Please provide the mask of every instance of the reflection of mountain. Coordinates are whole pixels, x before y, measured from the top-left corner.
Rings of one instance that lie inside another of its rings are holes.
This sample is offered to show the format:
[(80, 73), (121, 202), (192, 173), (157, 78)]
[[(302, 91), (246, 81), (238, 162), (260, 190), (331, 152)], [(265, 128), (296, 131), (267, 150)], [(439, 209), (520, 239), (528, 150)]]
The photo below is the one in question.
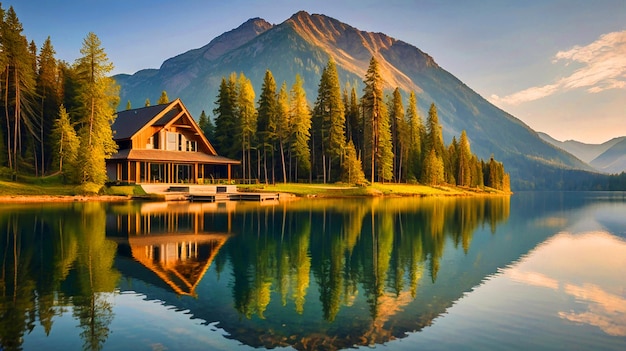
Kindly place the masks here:
[[(121, 246), (128, 246), (125, 251), (123, 247), (121, 252), (127, 252), (130, 248), (130, 256), (159, 279), (158, 286), (166, 285), (179, 295), (196, 295), (195, 290), (217, 254), (229, 237), (227, 233), (209, 233), (205, 225), (205, 207), (192, 204), (146, 203), (141, 206), (140, 211), (123, 213), (111, 216), (109, 220), (109, 235), (116, 237)], [(140, 269), (130, 261), (123, 265), (126, 274), (131, 276), (138, 275), (143, 277), (147, 273), (144, 269)]]
[[(196, 299), (180, 298), (166, 291), (147, 286), (140, 291), (151, 299), (158, 299), (190, 313), (208, 324), (216, 322), (236, 340), (252, 347), (290, 346), (299, 349), (332, 349), (386, 342), (427, 326), (466, 292), (502, 267), (515, 260), (546, 237), (546, 232), (535, 231), (527, 236), (508, 236), (505, 228), (509, 212), (509, 198), (479, 198), (475, 199), (377, 199), (301, 201), (288, 206), (239, 208), (233, 213), (232, 232), (236, 234), (221, 249), (215, 260), (228, 263), (226, 269), (233, 270), (227, 281), (219, 280), (225, 273), (210, 269), (198, 286)], [(355, 234), (354, 225), (361, 229)]]

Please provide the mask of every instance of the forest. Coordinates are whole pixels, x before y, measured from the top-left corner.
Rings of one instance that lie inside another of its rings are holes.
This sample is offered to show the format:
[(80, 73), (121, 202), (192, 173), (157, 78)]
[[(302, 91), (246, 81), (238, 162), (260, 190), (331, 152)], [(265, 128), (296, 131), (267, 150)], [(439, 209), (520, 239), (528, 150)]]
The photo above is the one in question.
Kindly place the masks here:
[(34, 41), (29, 41), (22, 33), (23, 27), (11, 6), (8, 10), (0, 9), (0, 81), (0, 102), (4, 116), (0, 120), (0, 177), (16, 180), (23, 175), (39, 177), (61, 173), (65, 181), (78, 184), (93, 184), (97, 188), (106, 182), (105, 159), (117, 150), (112, 136), (111, 127), (119, 100), (119, 87), (109, 75), (113, 68), (97, 36), (90, 32), (84, 39), (79, 58), (72, 64), (56, 59), (54, 49), (49, 36), (39, 49)]
[(510, 180), (503, 164), (491, 158), (487, 161), (481, 160), (471, 152), (469, 138), (464, 131), (447, 146), (444, 142), (436, 105), (432, 102), (425, 123), (417, 108), (416, 94), (411, 92), (406, 110), (399, 88), (387, 93), (383, 89), (386, 85), (380, 73), (377, 60), (372, 56), (364, 81), (363, 93), (359, 98), (354, 87), (341, 88), (335, 63), (331, 57), (321, 74), (317, 97), (313, 107), (309, 108), (301, 77), (297, 75), (289, 91), (285, 81), (278, 87), (270, 70), (266, 71), (259, 97), (255, 103), (256, 94), (249, 79), (242, 73), (222, 78), (214, 111), (214, 124), (203, 110), (199, 120), (200, 127), (221, 155), (242, 160), (240, 177), (268, 183), (283, 182), (340, 182), (363, 185), (376, 182), (419, 183), (435, 186), (445, 184), (476, 188), (489, 187), (506, 191), (510, 191)]

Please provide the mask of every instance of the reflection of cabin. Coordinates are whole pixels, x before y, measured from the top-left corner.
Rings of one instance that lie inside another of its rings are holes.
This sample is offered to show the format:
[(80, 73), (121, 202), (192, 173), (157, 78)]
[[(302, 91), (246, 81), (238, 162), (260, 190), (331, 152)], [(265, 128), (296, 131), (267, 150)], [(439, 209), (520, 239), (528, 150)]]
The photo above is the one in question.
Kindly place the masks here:
[(231, 180), (231, 167), (241, 162), (218, 155), (179, 98), (170, 103), (118, 112), (112, 127), (114, 139), (118, 146), (118, 152), (106, 160), (108, 177), (112, 180), (135, 183), (203, 183), (207, 180), (224, 179)]
[[(188, 207), (175, 206), (151, 206), (150, 202), (141, 207), (141, 211), (118, 214), (110, 217), (107, 230), (122, 246), (128, 244), (132, 258), (144, 267), (161, 282), (178, 294), (195, 296), (195, 290), (212, 263), (221, 248), (229, 238), (229, 234), (220, 232), (209, 232), (205, 226), (204, 211), (194, 211)], [(226, 214), (229, 219), (231, 214)]]

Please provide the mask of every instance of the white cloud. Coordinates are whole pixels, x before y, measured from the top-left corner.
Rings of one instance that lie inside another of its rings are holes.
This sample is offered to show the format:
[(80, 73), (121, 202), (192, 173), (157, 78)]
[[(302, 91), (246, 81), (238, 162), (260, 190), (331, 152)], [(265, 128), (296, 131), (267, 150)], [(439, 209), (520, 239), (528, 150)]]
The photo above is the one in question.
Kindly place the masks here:
[(556, 93), (576, 89), (584, 89), (590, 93), (596, 93), (611, 89), (626, 89), (626, 31), (604, 34), (591, 44), (584, 46), (576, 46), (566, 51), (558, 51), (551, 62), (558, 64), (563, 62), (566, 66), (572, 63), (577, 63), (580, 67), (570, 75), (559, 79), (551, 84), (529, 88), (504, 97), (492, 95), (491, 100), (496, 103), (515, 105), (540, 99)]

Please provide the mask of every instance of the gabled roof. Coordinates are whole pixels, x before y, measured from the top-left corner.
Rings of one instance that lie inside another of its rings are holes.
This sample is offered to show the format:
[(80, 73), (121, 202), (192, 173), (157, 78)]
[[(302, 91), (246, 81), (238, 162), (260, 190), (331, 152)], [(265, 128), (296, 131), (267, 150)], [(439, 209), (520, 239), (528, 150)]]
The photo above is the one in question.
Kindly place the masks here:
[(112, 126), (113, 136), (115, 141), (130, 139), (144, 129), (151, 126), (160, 127), (167, 127), (171, 125), (181, 117), (186, 116), (189, 123), (199, 137), (205, 149), (209, 150), (213, 155), (217, 155), (217, 153), (187, 109), (179, 98), (167, 104), (163, 104), (118, 112), (115, 120)]
[(118, 112), (115, 120), (111, 128), (114, 133), (114, 139), (117, 140), (129, 139), (151, 121), (156, 115), (160, 115), (163, 110), (167, 108), (170, 104), (163, 104), (158, 105), (123, 111)]

